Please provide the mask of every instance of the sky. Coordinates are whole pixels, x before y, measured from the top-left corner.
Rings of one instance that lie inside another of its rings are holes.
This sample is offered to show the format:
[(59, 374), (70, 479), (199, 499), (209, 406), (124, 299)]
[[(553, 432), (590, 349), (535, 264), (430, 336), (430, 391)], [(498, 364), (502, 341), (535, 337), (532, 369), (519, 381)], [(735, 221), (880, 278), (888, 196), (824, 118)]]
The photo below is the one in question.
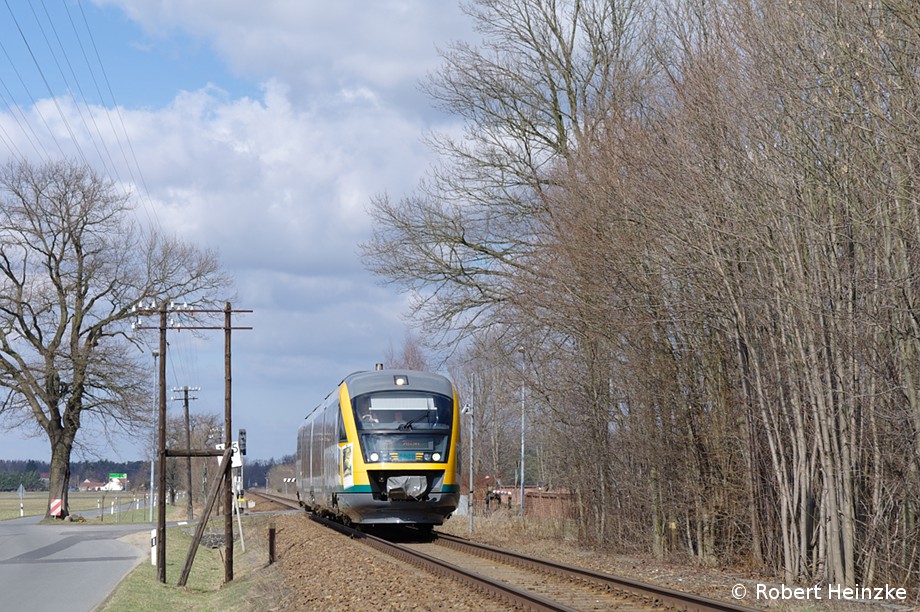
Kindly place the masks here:
[[(254, 311), (234, 318), (234, 324), (254, 328), (232, 333), (233, 429), (247, 429), (248, 459), (278, 457), (295, 452), (296, 431), (305, 415), (349, 372), (373, 368), (389, 350), (399, 350), (407, 333), (408, 296), (382, 284), (361, 265), (358, 244), (371, 236), (370, 200), (381, 193), (397, 199), (412, 192), (436, 158), (423, 142), (427, 132), (459, 132), (458, 119), (439, 112), (418, 85), (442, 63), (439, 53), (455, 40), (473, 40), (472, 22), (454, 1), (397, 0), (143, 0), (5, 0), (0, 7), (0, 159), (78, 159), (98, 169), (134, 195), (139, 222), (152, 224), (200, 247), (214, 249), (235, 281), (234, 308)], [(224, 415), (223, 332), (207, 332), (199, 338), (186, 331), (168, 332), (167, 387), (197, 386), (190, 412)], [(109, 444), (97, 430), (87, 429), (77, 439), (92, 450), (87, 458), (146, 459), (146, 440), (119, 435)], [(0, 430), (0, 459), (51, 458), (46, 436), (27, 437), (22, 430)], [(170, 415), (181, 415), (181, 402), (169, 401)], [(147, 350), (153, 392), (154, 360)]]

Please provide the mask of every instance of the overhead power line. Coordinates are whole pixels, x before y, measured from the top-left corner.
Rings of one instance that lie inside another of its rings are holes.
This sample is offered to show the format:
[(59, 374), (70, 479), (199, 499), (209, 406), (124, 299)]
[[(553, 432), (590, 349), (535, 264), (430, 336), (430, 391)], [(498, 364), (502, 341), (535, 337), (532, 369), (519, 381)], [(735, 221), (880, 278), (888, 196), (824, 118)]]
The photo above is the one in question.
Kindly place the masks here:
[[(81, 0), (75, 0), (80, 14), (75, 14), (71, 7), (73, 0), (60, 0), (57, 9), (49, 8), (48, 0), (40, 0), (41, 10), (32, 2), (21, 4), (3, 0), (9, 19), (7, 26), (19, 35), (0, 37), (0, 50), (10, 69), (0, 71), (0, 101), (18, 127), (18, 134), (0, 123), (0, 141), (14, 158), (26, 160), (26, 152), (17, 142), (26, 141), (39, 159), (47, 161), (58, 155), (76, 157), (88, 166), (94, 165), (121, 185), (133, 184), (150, 227), (159, 229), (161, 225), (123, 113), (110, 80), (88, 15)], [(51, 114), (43, 108), (35, 85), (40, 82), (56, 112)], [(89, 91), (95, 91), (99, 107), (105, 116), (101, 124), (88, 96)], [(13, 75), (17, 92), (31, 107), (31, 117), (18, 102), (9, 75)], [(58, 153), (52, 155), (45, 142), (51, 142)], [(69, 143), (62, 139), (62, 131), (66, 132)], [(30, 7), (30, 13), (23, 12), (22, 6)], [(110, 147), (111, 140), (117, 149)]]

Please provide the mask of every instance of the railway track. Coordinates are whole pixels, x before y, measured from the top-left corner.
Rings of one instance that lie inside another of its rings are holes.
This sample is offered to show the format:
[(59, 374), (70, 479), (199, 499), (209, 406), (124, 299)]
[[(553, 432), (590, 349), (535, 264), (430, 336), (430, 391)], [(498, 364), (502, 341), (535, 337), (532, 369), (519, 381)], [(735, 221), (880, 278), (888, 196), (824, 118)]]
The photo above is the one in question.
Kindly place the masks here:
[(262, 499), (290, 509), (303, 509), (297, 499), (287, 497), (250, 489), (245, 493), (250, 497), (262, 498)]
[[(556, 601), (571, 602), (572, 609), (585, 610), (609, 610), (616, 605), (622, 607), (624, 601), (644, 601), (644, 609), (650, 606), (656, 608), (664, 607), (681, 610), (731, 611), (738, 612), (750, 609), (728, 602), (724, 602), (651, 584), (525, 555), (445, 534), (437, 533), (432, 545), (459, 553), (460, 557), (453, 557), (456, 563), (461, 563), (464, 557), (482, 560), (488, 563), (497, 562), (518, 572), (509, 572), (509, 580), (517, 573), (523, 574), (521, 580), (530, 582), (532, 589), (550, 594)], [(534, 582), (532, 576), (538, 576)]]
[[(396, 543), (311, 514), (313, 520), (360, 541), (384, 553), (433, 573), (457, 580), (472, 588), (508, 603), (525, 609), (571, 611), (622, 609), (627, 610), (647, 610), (665, 608), (685, 610), (739, 612), (752, 610), (745, 607), (620, 577), (535, 558), (445, 534), (435, 532), (427, 541)], [(288, 507), (300, 507), (296, 500), (269, 494), (257, 493), (265, 498)]]

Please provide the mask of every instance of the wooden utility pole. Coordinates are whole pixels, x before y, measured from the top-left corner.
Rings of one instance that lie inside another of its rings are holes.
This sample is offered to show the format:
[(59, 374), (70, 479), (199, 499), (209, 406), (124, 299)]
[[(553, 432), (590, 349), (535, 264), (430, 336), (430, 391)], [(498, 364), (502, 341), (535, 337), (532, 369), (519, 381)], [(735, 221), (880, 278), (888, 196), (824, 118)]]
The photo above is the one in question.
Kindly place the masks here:
[[(231, 330), (251, 330), (251, 327), (232, 327), (230, 316), (234, 313), (251, 313), (251, 310), (233, 310), (230, 303), (226, 301), (224, 309), (220, 310), (181, 307), (177, 309), (172, 305), (167, 309), (165, 304), (158, 309), (136, 309), (136, 315), (160, 314), (159, 327), (147, 327), (136, 325), (134, 329), (158, 329), (160, 346), (159, 379), (159, 441), (158, 445), (160, 502), (157, 529), (157, 574), (159, 582), (166, 583), (166, 515), (164, 499), (166, 457), (223, 456), (221, 467), (221, 476), (224, 480), (225, 518), (225, 582), (233, 580), (233, 531), (232, 512), (233, 492), (230, 462), (232, 455), (231, 410), (231, 353), (230, 348)], [(225, 450), (197, 449), (174, 450), (166, 448), (166, 337), (168, 312), (179, 312), (193, 314), (224, 314), (224, 326), (182, 326), (191, 330), (224, 330), (225, 336)], [(203, 531), (203, 525), (207, 523), (213, 503), (210, 498), (198, 528)], [(189, 572), (195, 552), (190, 549), (186, 564)], [(184, 586), (188, 573), (184, 570), (179, 586)], [(192, 547), (196, 549), (200, 540), (200, 535), (192, 541)], [(215, 500), (219, 489), (217, 480), (215, 480)]]
[[(228, 462), (224, 467), (224, 508), (225, 530), (225, 582), (233, 581), (233, 503), (234, 503), (232, 470)], [(231, 304), (226, 302), (224, 312), (225, 356), (225, 417), (224, 421), (225, 443), (225, 449), (232, 449), (231, 408), (232, 404), (231, 399), (232, 384), (231, 363)]]
[(202, 518), (198, 524), (187, 554), (186, 560), (178, 582), (178, 586), (185, 586), (187, 582), (197, 550), (207, 524), (207, 518), (209, 517), (220, 491), (220, 483), (222, 478), (228, 478), (231, 471), (230, 464), (232, 452), (232, 448), (226, 447), (222, 454), (220, 472), (213, 482), (208, 492), (203, 512)]
[[(172, 392), (183, 392), (183, 398), (171, 398), (175, 400), (180, 399), (184, 399), (184, 413), (186, 440), (186, 451), (191, 452), (190, 427), (189, 400), (198, 398), (188, 396), (190, 391), (198, 391), (200, 388), (191, 388), (185, 386), (181, 388), (173, 388)], [(187, 462), (187, 517), (190, 522), (194, 519), (193, 504), (192, 466), (191, 456), (190, 454), (186, 456)]]
[(166, 583), (166, 498), (165, 494), (166, 490), (166, 356), (167, 344), (166, 340), (167, 320), (167, 311), (164, 307), (160, 309), (159, 342), (159, 406), (158, 472), (158, 493), (159, 497), (157, 531), (157, 574), (159, 582)]

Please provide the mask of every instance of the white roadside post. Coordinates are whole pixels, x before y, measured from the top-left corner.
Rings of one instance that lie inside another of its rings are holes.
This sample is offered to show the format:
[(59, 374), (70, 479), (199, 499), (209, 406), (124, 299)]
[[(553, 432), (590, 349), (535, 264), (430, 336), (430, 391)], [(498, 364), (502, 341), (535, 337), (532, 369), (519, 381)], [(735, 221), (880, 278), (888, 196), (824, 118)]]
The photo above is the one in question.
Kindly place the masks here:
[(471, 536), (473, 532), (473, 479), (474, 475), (473, 462), (473, 433), (474, 429), (473, 416), (473, 410), (470, 404), (466, 404), (461, 411), (462, 414), (466, 414), (469, 418), (469, 455), (468, 459), (469, 465), (468, 507), (469, 535)]

